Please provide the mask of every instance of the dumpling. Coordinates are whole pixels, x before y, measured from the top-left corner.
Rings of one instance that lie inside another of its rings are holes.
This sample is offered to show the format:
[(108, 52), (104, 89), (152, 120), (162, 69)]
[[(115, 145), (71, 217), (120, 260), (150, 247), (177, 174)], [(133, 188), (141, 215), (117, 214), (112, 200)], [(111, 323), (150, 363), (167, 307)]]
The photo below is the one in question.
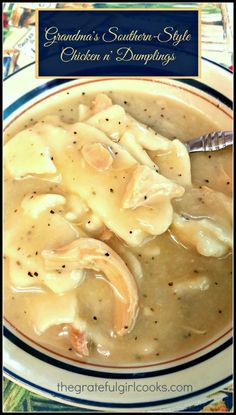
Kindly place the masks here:
[(81, 221), (84, 216), (89, 212), (89, 208), (87, 205), (84, 200), (82, 200), (80, 196), (76, 194), (68, 194), (66, 200), (66, 201), (65, 211), (66, 209), (65, 218), (66, 219), (70, 221)]
[(136, 208), (140, 206), (154, 206), (159, 202), (163, 201), (167, 199), (170, 200), (173, 198), (181, 197), (184, 193), (184, 188), (167, 179), (163, 176), (154, 171), (148, 167), (142, 165), (138, 165), (134, 171), (132, 177), (129, 182), (123, 199), (123, 207), (126, 209), (132, 208), (132, 209)]
[(190, 158), (187, 149), (184, 144), (179, 141), (176, 139), (169, 142), (168, 147), (166, 151), (160, 152), (150, 153), (156, 163), (159, 167), (161, 174), (180, 185), (185, 186), (191, 186), (191, 167)]
[(35, 174), (39, 175), (46, 174), (54, 174), (57, 170), (51, 158), (51, 155), (49, 147), (45, 145), (40, 135), (33, 131), (25, 130), (15, 135), (12, 139), (5, 144), (4, 151), (4, 158), (6, 167), (12, 177), (17, 178), (22, 178), (28, 175)]
[(135, 210), (138, 223), (139, 222), (141, 229), (147, 232), (151, 235), (155, 236), (156, 235), (160, 235), (167, 231), (172, 222), (173, 218), (173, 208), (169, 200), (164, 200), (161, 202), (156, 204), (155, 207), (139, 207)]
[(57, 273), (59, 272), (44, 272), (42, 275), (41, 279), (44, 285), (46, 286), (55, 293), (58, 294), (62, 294), (68, 291), (74, 290), (77, 286), (83, 282), (85, 276), (85, 272), (82, 270), (71, 270), (73, 271)]
[(90, 107), (88, 105), (80, 104), (78, 108), (78, 121), (82, 122), (87, 120), (89, 118), (95, 114), (104, 110), (112, 106), (112, 102), (110, 98), (105, 94), (102, 93), (97, 95), (96, 96), (92, 103)]
[(62, 195), (56, 194), (41, 194), (37, 195), (30, 193), (26, 195), (22, 201), (21, 206), (26, 214), (30, 215), (32, 218), (36, 219), (43, 212), (48, 209), (63, 205), (66, 203), (66, 199)]
[(165, 151), (167, 150), (170, 140), (155, 131), (149, 127), (136, 120), (128, 114), (129, 125), (128, 126), (128, 130), (132, 133), (139, 144), (145, 149), (155, 151), (153, 150)]
[(60, 296), (57, 296), (53, 293), (45, 293), (47, 292), (34, 296), (34, 306), (30, 308), (32, 311), (30, 315), (30, 318), (37, 333), (41, 334), (49, 328), (54, 325), (67, 324), (73, 323), (76, 317), (77, 313), (77, 303), (76, 296), (75, 292), (70, 292)]
[(81, 122), (82, 122), (89, 118), (92, 114), (91, 110), (89, 106), (83, 104), (79, 104), (78, 109), (78, 121)]
[(172, 224), (170, 230), (176, 239), (185, 245), (196, 248), (201, 255), (206, 256), (221, 257), (230, 252), (232, 248), (232, 237), (230, 229), (224, 228), (220, 226), (213, 221), (206, 219), (193, 220), (176, 214), (174, 214), (174, 219)]
[(122, 136), (120, 140), (120, 144), (122, 144), (138, 162), (144, 165), (146, 165), (150, 167), (150, 168), (154, 168), (154, 170), (158, 171), (158, 166), (156, 166), (152, 159), (149, 156), (142, 146), (137, 140), (135, 136), (132, 132), (132, 130), (127, 130)]
[(120, 105), (114, 105), (104, 110), (99, 112), (86, 120), (86, 123), (102, 131), (115, 142), (118, 142), (125, 130), (127, 125), (127, 117), (125, 111)]
[(25, 289), (31, 287), (39, 286), (41, 281), (39, 281), (37, 277), (32, 274), (34, 273), (29, 273), (28, 268), (22, 267), (22, 265), (20, 261), (13, 258), (12, 257), (9, 261), (9, 274), (11, 286), (16, 289)]

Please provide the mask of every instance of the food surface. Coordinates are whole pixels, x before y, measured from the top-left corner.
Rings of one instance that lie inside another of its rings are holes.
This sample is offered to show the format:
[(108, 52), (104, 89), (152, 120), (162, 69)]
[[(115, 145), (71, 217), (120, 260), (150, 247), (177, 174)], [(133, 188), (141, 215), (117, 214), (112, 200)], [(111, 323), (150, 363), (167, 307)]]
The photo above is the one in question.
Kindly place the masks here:
[(199, 110), (169, 96), (143, 96), (138, 91), (125, 94), (111, 91), (97, 94), (81, 94), (74, 102), (59, 103), (40, 117), (29, 116), (17, 130), (7, 131), (4, 152), (5, 176), (5, 317), (17, 329), (44, 347), (71, 358), (104, 364), (120, 365), (126, 363), (159, 362), (187, 354), (207, 344), (230, 327), (231, 317), (232, 186), (231, 149), (210, 153), (188, 154), (184, 141), (217, 128), (216, 122)]

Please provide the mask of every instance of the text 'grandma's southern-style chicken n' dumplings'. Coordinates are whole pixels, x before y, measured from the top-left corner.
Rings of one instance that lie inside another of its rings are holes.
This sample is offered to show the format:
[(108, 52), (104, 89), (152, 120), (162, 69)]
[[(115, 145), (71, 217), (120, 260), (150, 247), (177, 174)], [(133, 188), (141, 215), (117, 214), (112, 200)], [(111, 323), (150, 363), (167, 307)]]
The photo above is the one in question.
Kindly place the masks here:
[(6, 131), (6, 142), (4, 150), (5, 182), (5, 314), (8, 321), (19, 331), (44, 347), (68, 357), (103, 364), (134, 364), (163, 361), (187, 354), (207, 344), (230, 327), (231, 317), (231, 252), (232, 248), (231, 175), (231, 148), (216, 152), (188, 154), (184, 141), (204, 133), (221, 129), (210, 117), (199, 109), (171, 96), (158, 94), (145, 94), (136, 90), (123, 92), (109, 90), (104, 93), (86, 93), (81, 91), (70, 101), (69, 92), (64, 92), (66, 97), (37, 117), (29, 111), (17, 128)]

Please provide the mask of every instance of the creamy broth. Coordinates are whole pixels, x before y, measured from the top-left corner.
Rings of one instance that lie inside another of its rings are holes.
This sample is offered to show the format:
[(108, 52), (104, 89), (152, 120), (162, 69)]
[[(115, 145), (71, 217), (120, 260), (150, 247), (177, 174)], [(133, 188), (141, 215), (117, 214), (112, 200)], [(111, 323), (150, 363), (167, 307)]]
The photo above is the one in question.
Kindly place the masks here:
[[(143, 146), (131, 154), (123, 137), (128, 125), (134, 123), (129, 118), (121, 135), (118, 131), (123, 121), (123, 113), (114, 116), (116, 123), (115, 135), (109, 138), (109, 132), (104, 132), (112, 118), (106, 113), (100, 121), (91, 121), (90, 126), (97, 127), (97, 135), (91, 142), (100, 141), (100, 133), (106, 134), (101, 151), (108, 146), (107, 140), (113, 145), (111, 167), (96, 169), (87, 164), (80, 146), (81, 140), (86, 144), (95, 133), (88, 129), (87, 120), (100, 113), (98, 109), (92, 114), (88, 112), (96, 94), (86, 93), (77, 98), (62, 100), (45, 110), (28, 112), (6, 131), (6, 138), (9, 143), (22, 130), (35, 135), (34, 140), (42, 138), (42, 147), (34, 150), (44, 157), (48, 156), (46, 173), (19, 173), (27, 155), (19, 152), (20, 161), (18, 171), (15, 167), (14, 151), (9, 155), (6, 151), (5, 196), (5, 314), (8, 321), (21, 332), (42, 346), (71, 358), (102, 364), (139, 364), (143, 362), (159, 362), (185, 355), (204, 346), (226, 332), (231, 323), (231, 250), (230, 246), (231, 222), (230, 202), (232, 189), (231, 150), (190, 155), (191, 175), (189, 184), (188, 155), (180, 156), (180, 166), (167, 157), (165, 150), (146, 149), (145, 156)], [(132, 328), (127, 326), (127, 332), (118, 335), (114, 329), (114, 291), (102, 270), (81, 269), (70, 277), (70, 286), (63, 291), (63, 285), (58, 278), (69, 278), (65, 264), (63, 269), (46, 284), (43, 278), (46, 272), (42, 252), (59, 248), (86, 236), (101, 241), (117, 253), (132, 275), (137, 286), (138, 311)], [(157, 97), (139, 92), (128, 92), (106, 91), (107, 96), (128, 114), (150, 127), (164, 138), (163, 147), (166, 139), (183, 141), (220, 128), (214, 121), (199, 110), (167, 96)], [(168, 183), (175, 194), (170, 201), (163, 197), (152, 202), (152, 208), (146, 208), (145, 202), (135, 201), (135, 195), (127, 193), (126, 204), (139, 203), (128, 209), (118, 208), (135, 174), (137, 164), (143, 168), (141, 175), (148, 173), (169, 178)], [(75, 348), (71, 340), (70, 327), (75, 319), (80, 319), (75, 329), (88, 335), (88, 356)], [(34, 207), (31, 202), (40, 195), (59, 195), (57, 200), (49, 203), (47, 209), (38, 210), (37, 202)], [(136, 228), (139, 220), (146, 224), (141, 230)], [(116, 148), (116, 144), (126, 149), (128, 155)], [(77, 112), (79, 103), (86, 106)], [(199, 232), (206, 236), (199, 240)], [(78, 125), (79, 117), (85, 118)], [(195, 226), (203, 226), (195, 232)], [(44, 150), (46, 143), (50, 151)], [(58, 171), (53, 172), (53, 164)]]

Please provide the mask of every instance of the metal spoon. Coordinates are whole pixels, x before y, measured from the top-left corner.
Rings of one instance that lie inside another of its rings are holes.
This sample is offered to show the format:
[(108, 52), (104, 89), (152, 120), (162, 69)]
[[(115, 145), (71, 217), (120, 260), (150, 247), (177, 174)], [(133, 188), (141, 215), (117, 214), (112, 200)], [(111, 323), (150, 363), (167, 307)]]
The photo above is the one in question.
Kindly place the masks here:
[(219, 131), (217, 132), (213, 132), (188, 141), (184, 143), (190, 153), (195, 152), (206, 152), (220, 150), (233, 145), (233, 132), (231, 131)]

